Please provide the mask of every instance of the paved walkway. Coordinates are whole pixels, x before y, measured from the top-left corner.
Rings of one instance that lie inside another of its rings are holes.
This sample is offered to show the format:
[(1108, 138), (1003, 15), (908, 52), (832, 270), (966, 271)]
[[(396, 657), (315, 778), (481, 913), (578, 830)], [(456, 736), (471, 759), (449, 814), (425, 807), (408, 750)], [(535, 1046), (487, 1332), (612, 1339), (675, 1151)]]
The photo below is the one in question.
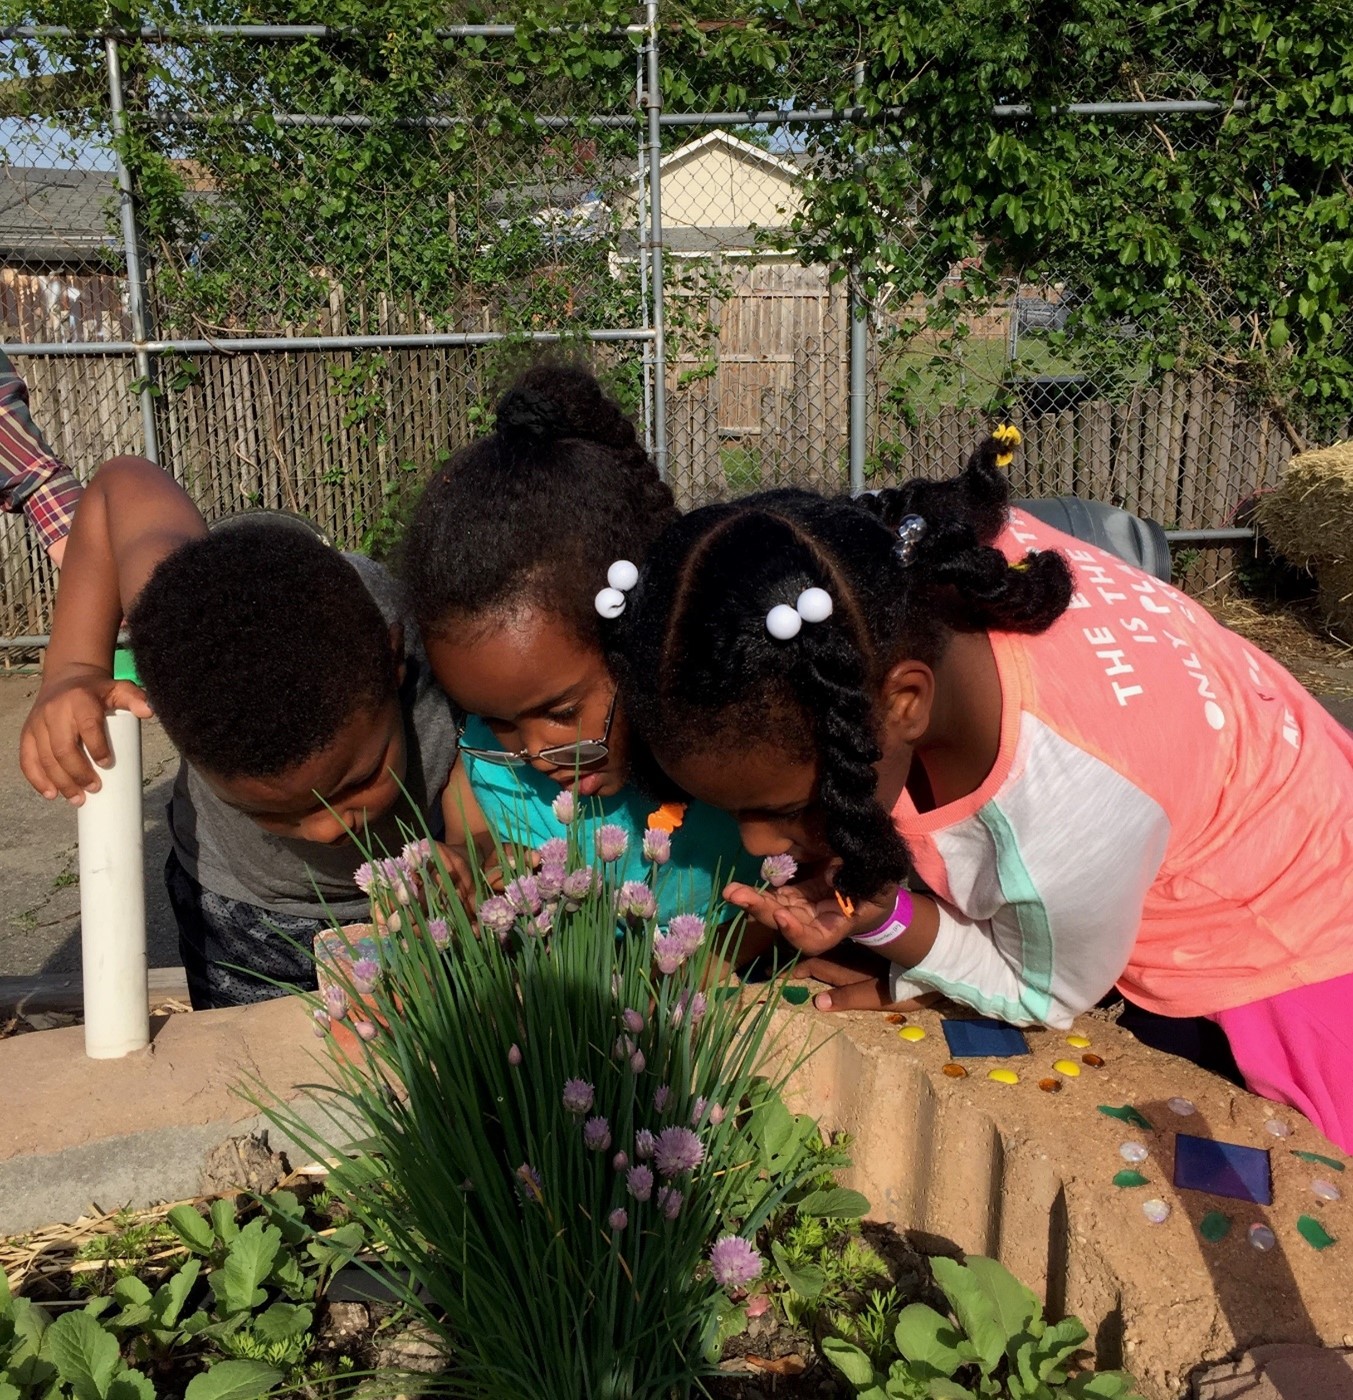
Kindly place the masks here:
[[(79, 896), (76, 851), (76, 812), (62, 801), (48, 802), (36, 795), (19, 772), (17, 755), (20, 729), (38, 684), (37, 677), (0, 677), (0, 862), (0, 977), (76, 971), (80, 964)], [(143, 724), (143, 763), (146, 803), (145, 857), (150, 966), (172, 966), (178, 962), (175, 926), (163, 886), (162, 871), (169, 847), (164, 811), (177, 763), (176, 753), (156, 723)]]

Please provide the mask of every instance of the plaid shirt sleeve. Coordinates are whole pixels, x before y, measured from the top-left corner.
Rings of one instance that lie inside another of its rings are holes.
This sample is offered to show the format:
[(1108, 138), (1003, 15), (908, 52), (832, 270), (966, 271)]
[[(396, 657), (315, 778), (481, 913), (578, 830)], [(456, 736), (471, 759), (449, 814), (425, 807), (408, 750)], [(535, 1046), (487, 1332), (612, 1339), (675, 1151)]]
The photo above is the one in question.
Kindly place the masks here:
[(53, 455), (29, 414), (27, 387), (4, 355), (0, 353), (0, 509), (11, 512), (22, 510), (47, 550), (61, 541), (67, 534), (83, 489), (69, 468)]

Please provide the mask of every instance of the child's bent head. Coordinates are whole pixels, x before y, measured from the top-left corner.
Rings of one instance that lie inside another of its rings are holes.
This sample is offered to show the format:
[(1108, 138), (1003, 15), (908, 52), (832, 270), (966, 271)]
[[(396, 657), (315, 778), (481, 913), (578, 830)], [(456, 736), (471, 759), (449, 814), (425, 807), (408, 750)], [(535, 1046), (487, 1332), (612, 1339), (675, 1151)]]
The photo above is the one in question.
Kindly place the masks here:
[(159, 564), (128, 615), (131, 645), (148, 698), (172, 741), (219, 797), (277, 836), (338, 845), (384, 814), (398, 800), (405, 764), (398, 627), (392, 630), (356, 570), (341, 554), (316, 538), (271, 524), (242, 522), (225, 532), (184, 544)]
[[(663, 527), (676, 518), (673, 498), (639, 439), (633, 423), (585, 368), (546, 362), (524, 373), (500, 399), (493, 432), (461, 449), (429, 484), (415, 512), (404, 547), (404, 572), (411, 606), (439, 684), (465, 712), (483, 717), (505, 750), (526, 753), (542, 772), (587, 794), (612, 794), (624, 784), (628, 771), (627, 721), (614, 709), (615, 688), (602, 651), (595, 600), (614, 560), (642, 561)], [(568, 749), (582, 741), (591, 747), (602, 740), (608, 756), (588, 766), (568, 761)]]
[(801, 490), (774, 491), (694, 511), (669, 529), (654, 547), (622, 615), (605, 635), (626, 711), (664, 769), (689, 793), (737, 814), (746, 844), (756, 855), (788, 850), (800, 861), (834, 855), (843, 861), (834, 882), (844, 896), (867, 899), (908, 873), (907, 853), (880, 798), (895, 801), (929, 717), (935, 675), (956, 632), (1042, 631), (1064, 610), (1070, 596), (1070, 572), (1061, 556), (1045, 552), (1011, 566), (993, 543), (1005, 523), (1009, 487), (994, 463), (1002, 445), (988, 440), (957, 479), (946, 482), (917, 481), (856, 500), (829, 500)]

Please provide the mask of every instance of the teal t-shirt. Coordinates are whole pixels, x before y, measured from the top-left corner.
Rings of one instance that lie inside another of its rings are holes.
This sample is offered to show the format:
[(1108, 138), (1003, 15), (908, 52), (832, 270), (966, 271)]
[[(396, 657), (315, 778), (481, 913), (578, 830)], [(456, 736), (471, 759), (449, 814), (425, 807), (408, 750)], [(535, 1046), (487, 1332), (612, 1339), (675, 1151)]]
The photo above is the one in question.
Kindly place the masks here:
[[(659, 869), (655, 885), (660, 925), (682, 912), (706, 916), (722, 886), (734, 879), (750, 883), (758, 882), (760, 863), (743, 850), (736, 823), (729, 814), (694, 801), (687, 806), (681, 826), (671, 833), (671, 858)], [(513, 768), (480, 760), (461, 750), (468, 782), (489, 826), (499, 840), (536, 847), (549, 838), (567, 838), (571, 830), (557, 819), (551, 805), (563, 789), (531, 765)], [(579, 798), (572, 830), (579, 839), (580, 854), (591, 863), (596, 862), (596, 832), (607, 823), (622, 828), (629, 839), (624, 857), (610, 867), (619, 880), (645, 880), (651, 868), (641, 852), (649, 815), (658, 804), (629, 786), (610, 798)], [(464, 746), (491, 749), (499, 745), (484, 722), (472, 717), (465, 726)]]

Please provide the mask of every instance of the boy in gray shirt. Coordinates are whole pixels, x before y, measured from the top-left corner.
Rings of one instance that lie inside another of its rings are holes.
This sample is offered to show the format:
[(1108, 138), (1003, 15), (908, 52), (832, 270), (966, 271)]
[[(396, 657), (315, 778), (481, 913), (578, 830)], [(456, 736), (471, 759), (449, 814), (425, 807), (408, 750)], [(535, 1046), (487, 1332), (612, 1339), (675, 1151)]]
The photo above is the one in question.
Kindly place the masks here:
[[(409, 833), (441, 835), (446, 781), (454, 757), (456, 716), (431, 677), (415, 632), (401, 617), (397, 586), (384, 569), (364, 557), (341, 554), (305, 530), (245, 520), (211, 536), (194, 506), (165, 473), (144, 459), (122, 458), (107, 464), (95, 475), (70, 536), (44, 680), (24, 729), (20, 759), (31, 784), (45, 795), (79, 802), (99, 785), (96, 764), (108, 760), (104, 712), (120, 707), (158, 715), (183, 758), (168, 812), (174, 847), (165, 872), (194, 1008), (234, 1005), (316, 985), (307, 950), (321, 929), (366, 917), (367, 906), (351, 882), (364, 845), (396, 853)], [(110, 675), (108, 661), (124, 607), (144, 693)]]

